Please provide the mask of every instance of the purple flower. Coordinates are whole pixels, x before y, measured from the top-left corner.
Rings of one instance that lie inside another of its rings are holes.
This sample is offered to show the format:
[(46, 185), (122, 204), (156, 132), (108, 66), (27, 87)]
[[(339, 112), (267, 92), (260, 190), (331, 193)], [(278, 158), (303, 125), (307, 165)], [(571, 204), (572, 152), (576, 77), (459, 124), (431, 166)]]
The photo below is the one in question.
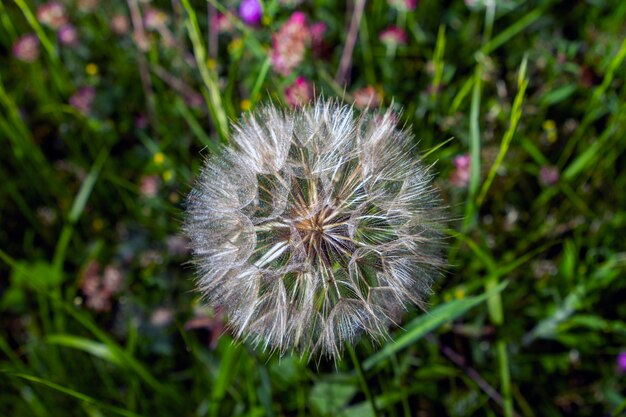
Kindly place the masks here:
[(239, 7), (239, 14), (243, 22), (249, 25), (254, 26), (259, 24), (263, 15), (262, 7), (259, 0), (242, 0)]
[(16, 58), (21, 61), (31, 63), (37, 60), (39, 56), (39, 40), (37, 36), (33, 33), (28, 34), (24, 35), (17, 40), (13, 46), (12, 52), (15, 57)]
[(382, 101), (382, 95), (375, 87), (371, 86), (366, 86), (356, 90), (353, 94), (354, 104), (358, 109), (374, 108), (378, 107)]
[(392, 46), (403, 45), (408, 42), (408, 36), (406, 32), (402, 29), (395, 26), (391, 26), (380, 33), (379, 37), (381, 41), (388, 46)]
[(74, 95), (70, 97), (69, 102), (71, 106), (81, 113), (85, 115), (89, 114), (91, 112), (92, 104), (96, 94), (95, 88), (90, 86), (86, 86), (79, 89)]
[(557, 167), (553, 166), (541, 166), (539, 174), (539, 182), (544, 186), (551, 186), (557, 183), (559, 179), (559, 171)]
[(71, 24), (66, 24), (59, 29), (58, 34), (59, 42), (64, 45), (69, 46), (73, 46), (77, 44), (78, 38), (78, 34), (76, 28)]
[(619, 353), (617, 357), (617, 366), (620, 372), (626, 372), (626, 351), (623, 351)]

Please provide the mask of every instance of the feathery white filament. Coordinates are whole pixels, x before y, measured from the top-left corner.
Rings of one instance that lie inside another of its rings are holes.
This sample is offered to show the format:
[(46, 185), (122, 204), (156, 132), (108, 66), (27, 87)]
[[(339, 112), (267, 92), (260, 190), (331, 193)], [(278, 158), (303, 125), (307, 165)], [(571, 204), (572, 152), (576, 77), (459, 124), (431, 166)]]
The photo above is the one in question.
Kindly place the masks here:
[(191, 240), (198, 274), (198, 285), (211, 305), (220, 305), (227, 311), (235, 335), (277, 350), (316, 351), (337, 357), (345, 344), (354, 342), (363, 332), (378, 340), (386, 336), (389, 324), (398, 322), (408, 303), (422, 306), (441, 265), (439, 228), (444, 217), (427, 168), (416, 158), (412, 135), (396, 128), (391, 112), (380, 115), (356, 115), (352, 108), (321, 99), (312, 106), (284, 113), (271, 106), (246, 116), (234, 129), (235, 148), (209, 159), (188, 199), (188, 213), (184, 228)]

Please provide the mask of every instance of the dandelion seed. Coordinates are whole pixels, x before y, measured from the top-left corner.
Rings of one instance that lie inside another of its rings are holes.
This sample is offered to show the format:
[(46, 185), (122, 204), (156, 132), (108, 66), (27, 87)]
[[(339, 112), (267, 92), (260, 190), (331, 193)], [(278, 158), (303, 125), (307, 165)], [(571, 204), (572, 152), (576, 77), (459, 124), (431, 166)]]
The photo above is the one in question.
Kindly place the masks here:
[(339, 357), (346, 343), (353, 343), (365, 333), (377, 341), (387, 337), (388, 326), (398, 323), (408, 305), (413, 304), (423, 308), (432, 283), (443, 264), (440, 255), (440, 226), (443, 216), (438, 195), (431, 185), (431, 173), (416, 159), (412, 135), (396, 127), (395, 118), (390, 111), (381, 116), (357, 115), (353, 108), (321, 99), (314, 104), (284, 112), (270, 106), (248, 114), (234, 129), (233, 140), (236, 146), (208, 160), (187, 201), (187, 216), (184, 229), (189, 238), (198, 275), (198, 286), (211, 307), (225, 309), (234, 336), (285, 354), (288, 350), (305, 351)]

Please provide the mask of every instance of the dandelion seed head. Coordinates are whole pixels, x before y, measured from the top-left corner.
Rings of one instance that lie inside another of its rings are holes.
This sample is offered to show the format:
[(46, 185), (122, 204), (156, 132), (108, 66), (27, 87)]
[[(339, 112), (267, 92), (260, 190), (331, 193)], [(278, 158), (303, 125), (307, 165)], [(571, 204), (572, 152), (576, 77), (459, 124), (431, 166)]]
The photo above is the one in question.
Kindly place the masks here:
[(337, 358), (347, 343), (355, 343), (364, 333), (378, 341), (387, 337), (388, 327), (399, 322), (406, 308), (412, 304), (424, 308), (432, 283), (442, 267), (440, 227), (444, 217), (437, 191), (432, 187), (430, 171), (417, 158), (412, 135), (396, 126), (396, 117), (389, 111), (383, 115), (359, 114), (352, 108), (330, 100), (319, 99), (311, 105), (285, 111), (269, 106), (248, 114), (234, 127), (233, 141), (235, 146), (208, 160), (187, 200), (187, 216), (184, 229), (190, 240), (198, 276), (198, 286), (211, 306), (225, 309), (234, 336), (282, 353), (289, 351), (320, 353)]

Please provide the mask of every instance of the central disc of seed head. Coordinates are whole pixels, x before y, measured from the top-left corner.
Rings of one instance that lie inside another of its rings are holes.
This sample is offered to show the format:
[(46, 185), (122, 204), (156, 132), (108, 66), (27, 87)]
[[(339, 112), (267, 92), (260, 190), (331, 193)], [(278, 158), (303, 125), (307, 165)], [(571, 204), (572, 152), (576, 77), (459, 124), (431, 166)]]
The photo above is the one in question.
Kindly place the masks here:
[[(314, 263), (318, 261), (322, 262), (327, 266), (331, 266), (333, 262), (350, 257), (353, 250), (353, 242), (348, 233), (348, 228), (346, 224), (346, 219), (341, 217), (338, 211), (330, 206), (326, 205), (312, 215), (306, 216), (301, 220), (294, 222), (294, 226), (298, 232), (305, 250), (309, 262)], [(295, 211), (305, 210), (304, 206)]]

